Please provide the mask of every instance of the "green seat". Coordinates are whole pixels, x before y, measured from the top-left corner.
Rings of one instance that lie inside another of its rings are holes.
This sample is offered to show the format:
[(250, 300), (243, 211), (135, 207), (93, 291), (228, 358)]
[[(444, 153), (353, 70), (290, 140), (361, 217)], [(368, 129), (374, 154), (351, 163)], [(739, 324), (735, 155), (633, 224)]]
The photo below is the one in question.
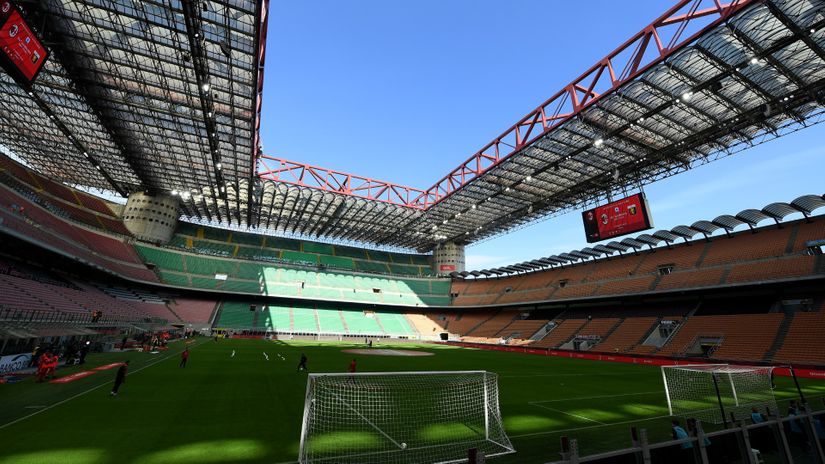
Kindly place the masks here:
[(146, 263), (151, 263), (155, 265), (161, 270), (168, 270), (172, 271), (185, 272), (183, 261), (182, 254), (174, 251), (151, 247), (135, 244), (134, 247)]
[(236, 329), (247, 328), (253, 328), (254, 312), (249, 310), (249, 303), (231, 302), (224, 302), (221, 308), (220, 317), (217, 325), (222, 328), (232, 328)]
[(188, 275), (184, 274), (179, 274), (163, 271), (159, 271), (159, 275), (161, 279), (161, 281), (167, 284), (176, 286), (187, 287), (191, 286)]
[(292, 310), (294, 324), (293, 329), (294, 331), (299, 332), (318, 333), (318, 329), (316, 321), (315, 308), (295, 307)]
[(320, 332), (325, 333), (347, 333), (338, 310), (334, 309), (317, 309), (316, 311), (320, 328)]
[(309, 253), (314, 253), (324, 255), (334, 255), (334, 245), (316, 242), (302, 241), (303, 251)]
[(335, 255), (344, 257), (355, 258), (365, 260), (369, 259), (367, 255), (366, 250), (357, 248), (342, 246), (335, 246)]
[(369, 317), (362, 311), (341, 310), (343, 316), (350, 334), (362, 334), (379, 335), (384, 333), (373, 315), (373, 317)]
[(285, 306), (277, 306), (270, 305), (262, 312), (262, 318), (259, 317), (259, 326), (270, 330), (287, 331), (291, 331), (290, 308)]
[(412, 327), (407, 319), (403, 314), (395, 313), (385, 313), (376, 313), (376, 317), (377, 317), (386, 334), (393, 335), (408, 336), (417, 334), (416, 332)]

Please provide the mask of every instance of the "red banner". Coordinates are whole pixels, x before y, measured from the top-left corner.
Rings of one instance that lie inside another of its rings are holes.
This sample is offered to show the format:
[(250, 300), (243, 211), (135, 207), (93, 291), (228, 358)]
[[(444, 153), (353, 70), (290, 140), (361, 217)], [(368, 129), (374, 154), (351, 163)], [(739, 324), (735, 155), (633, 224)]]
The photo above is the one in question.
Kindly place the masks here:
[(52, 380), (48, 383), (58, 384), (62, 384), (67, 383), (83, 378), (93, 375), (96, 372), (92, 371), (83, 371), (75, 373)]
[(439, 266), (439, 270), (442, 271), (454, 271), (456, 270), (456, 266), (451, 264), (442, 264)]
[(109, 364), (96, 367), (91, 370), (93, 371), (100, 371), (107, 370), (119, 367), (124, 364), (122, 363), (111, 363), (113, 364)]

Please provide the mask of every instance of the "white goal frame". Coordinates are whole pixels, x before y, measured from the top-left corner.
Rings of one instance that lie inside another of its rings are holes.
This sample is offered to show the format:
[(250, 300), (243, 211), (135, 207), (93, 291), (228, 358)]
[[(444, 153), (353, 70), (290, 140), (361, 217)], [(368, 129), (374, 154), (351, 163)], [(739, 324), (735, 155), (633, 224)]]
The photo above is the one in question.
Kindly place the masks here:
[[(505, 432), (499, 407), (498, 376), (494, 372), (478, 371), (423, 371), (401, 372), (327, 373), (308, 374), (300, 442), (299, 463), (373, 464), (384, 463), (436, 463), (441, 464), (466, 462), (468, 449), (476, 448), (488, 457), (514, 453), (514, 448)], [(365, 436), (369, 445), (348, 446), (347, 434), (353, 437)]]
[(737, 419), (750, 416), (751, 408), (755, 407), (763, 413), (765, 408), (770, 408), (775, 414), (777, 405), (773, 392), (771, 376), (773, 366), (760, 366), (717, 364), (687, 364), (685, 365), (661, 366), (662, 376), (670, 416), (688, 416), (716, 424), (727, 423), (732, 412)]

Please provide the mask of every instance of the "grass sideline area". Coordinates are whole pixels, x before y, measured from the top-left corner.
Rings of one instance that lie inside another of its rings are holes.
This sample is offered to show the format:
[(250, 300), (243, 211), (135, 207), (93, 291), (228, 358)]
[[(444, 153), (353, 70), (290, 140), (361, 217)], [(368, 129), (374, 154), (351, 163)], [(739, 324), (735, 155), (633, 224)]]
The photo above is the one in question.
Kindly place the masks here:
[[(108, 370), (65, 384), (38, 384), (31, 378), (16, 384), (0, 385), (0, 464), (47, 463), (53, 462), (86, 464), (111, 463), (293, 463), (297, 458), (307, 374), (295, 371), (301, 352), (306, 353), (310, 372), (345, 372), (353, 355), (340, 350), (364, 345), (347, 343), (201, 339), (191, 346), (189, 364), (184, 370), (178, 367), (182, 342), (173, 343), (167, 352), (156, 354), (134, 352), (91, 354), (85, 366), (59, 369), (58, 376), (130, 359), (130, 374), (118, 397), (108, 396), (116, 370)], [(578, 439), (582, 455), (629, 447), (629, 427), (634, 424), (647, 429), (652, 442), (670, 439), (670, 428), (660, 369), (656, 367), (548, 357), (429, 344), (379, 345), (432, 352), (435, 356), (417, 357), (357, 356), (359, 372), (381, 371), (489, 370), (498, 373), (504, 425), (518, 453), (490, 460), (498, 464), (557, 461), (559, 437), (565, 435)], [(801, 379), (803, 390), (813, 405), (823, 405), (817, 398), (825, 397), (825, 382)], [(796, 396), (791, 379), (777, 378), (777, 398), (786, 401)]]

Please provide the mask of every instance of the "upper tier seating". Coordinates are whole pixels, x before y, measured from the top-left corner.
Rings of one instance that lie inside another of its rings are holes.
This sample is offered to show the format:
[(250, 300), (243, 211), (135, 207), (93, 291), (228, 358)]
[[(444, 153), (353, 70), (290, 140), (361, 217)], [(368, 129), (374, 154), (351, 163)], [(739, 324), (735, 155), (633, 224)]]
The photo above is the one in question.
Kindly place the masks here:
[(714, 236), (709, 240), (699, 239), (686, 243), (681, 243), (596, 259), (530, 273), (499, 278), (455, 280), (451, 292), (458, 295), (452, 302), (457, 306), (478, 306), (563, 300), (688, 289), (735, 284), (747, 284), (822, 275), (822, 268), (816, 268), (817, 257), (804, 254), (806, 240), (825, 238), (825, 216), (768, 226), (732, 234)]
[(189, 323), (208, 323), (213, 312), (216, 306), (216, 302), (212, 300), (201, 300), (182, 298), (177, 298), (170, 303), (170, 309), (183, 321)]
[(32, 194), (38, 196), (39, 203), (47, 203), (61, 215), (95, 228), (102, 229), (124, 235), (131, 235), (123, 224), (121, 219), (107, 206), (105, 202), (87, 193), (66, 186), (34, 172), (3, 155), (0, 155), (0, 181), (19, 190), (25, 190)]
[(220, 229), (197, 226), (193, 224), (181, 223), (170, 245), (186, 249), (193, 252), (230, 257), (238, 257), (252, 260), (267, 261), (278, 260), (283, 262), (326, 267), (361, 272), (418, 276), (431, 275), (429, 255), (419, 255), (383, 252), (322, 243), (258, 235)]
[[(406, 306), (447, 306), (450, 301), (449, 291), (450, 281), (446, 279), (421, 279), (327, 271), (321, 271), (314, 268), (291, 268), (276, 264), (258, 263), (242, 260), (191, 254), (175, 250), (142, 245), (134, 246), (146, 262), (156, 265), (161, 279), (165, 284), (246, 293), (297, 297), (316, 300), (347, 301)], [(229, 277), (225, 280), (215, 279), (215, 274), (224, 274)]]
[(0, 229), (12, 232), (24, 240), (33, 241), (54, 251), (66, 254), (108, 271), (133, 279), (152, 282), (158, 282), (154, 273), (147, 269), (132, 247), (119, 239), (88, 229), (71, 222), (16, 192), (0, 185)]

